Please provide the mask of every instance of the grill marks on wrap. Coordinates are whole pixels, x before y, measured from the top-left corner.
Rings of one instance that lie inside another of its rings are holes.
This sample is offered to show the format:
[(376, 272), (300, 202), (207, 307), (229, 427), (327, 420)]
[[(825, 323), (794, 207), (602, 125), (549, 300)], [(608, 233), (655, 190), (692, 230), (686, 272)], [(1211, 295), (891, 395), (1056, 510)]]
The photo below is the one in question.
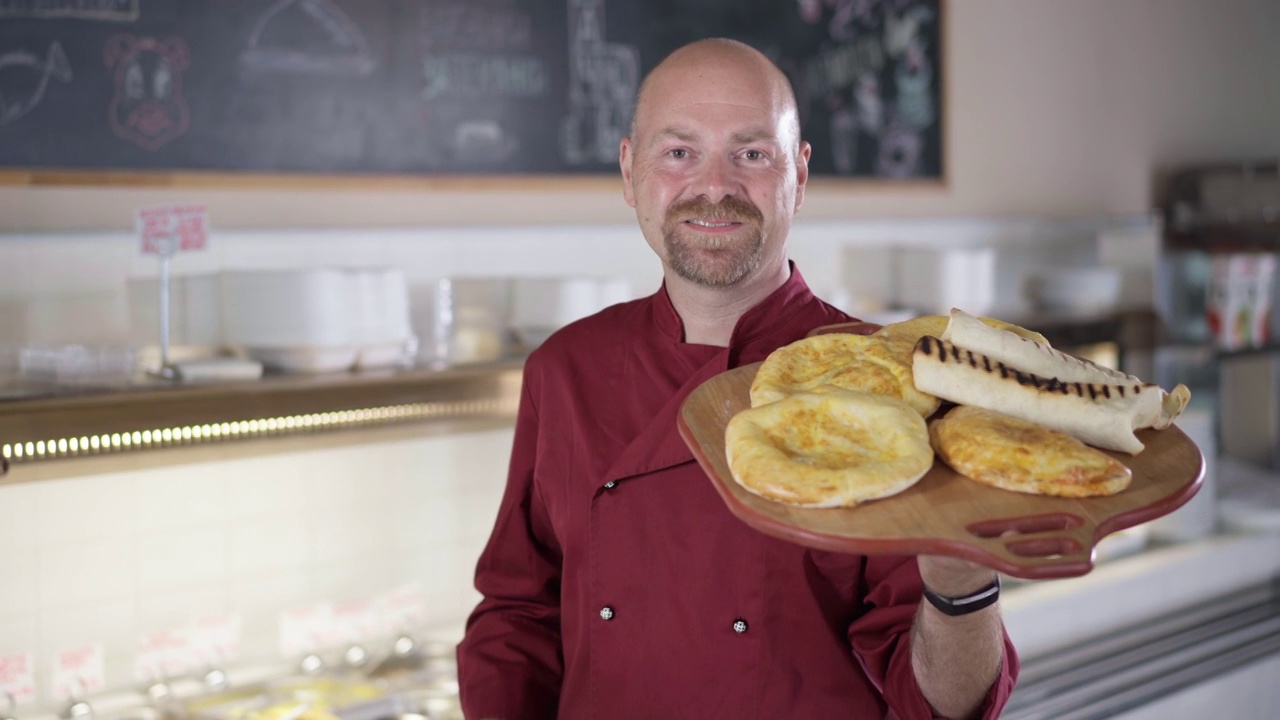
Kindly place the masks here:
[[(966, 364), (975, 369), (979, 369), (989, 374), (998, 374), (1002, 379), (1014, 381), (1023, 386), (1029, 386), (1041, 391), (1066, 395), (1075, 395), (1092, 400), (1104, 399), (1109, 400), (1115, 395), (1124, 398), (1129, 390), (1125, 385), (1118, 384), (1114, 385), (1073, 382), (1063, 382), (1055, 378), (1045, 378), (1007, 366), (1002, 362), (993, 363), (988, 356), (965, 349), (931, 336), (921, 336), (915, 347), (915, 353), (921, 354), (941, 364), (952, 362)], [(1136, 384), (1130, 389), (1135, 396), (1143, 392), (1144, 386)]]

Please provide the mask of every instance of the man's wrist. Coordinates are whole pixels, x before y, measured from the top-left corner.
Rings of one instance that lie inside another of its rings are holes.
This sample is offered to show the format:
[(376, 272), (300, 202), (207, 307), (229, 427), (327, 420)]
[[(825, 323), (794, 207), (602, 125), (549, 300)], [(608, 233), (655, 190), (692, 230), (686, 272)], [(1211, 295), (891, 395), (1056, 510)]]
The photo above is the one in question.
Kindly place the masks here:
[(989, 584), (973, 592), (957, 596), (945, 595), (933, 591), (926, 586), (923, 590), (924, 597), (931, 605), (944, 614), (953, 617), (970, 614), (986, 608), (994, 604), (999, 600), (1000, 588), (1000, 581), (998, 573)]

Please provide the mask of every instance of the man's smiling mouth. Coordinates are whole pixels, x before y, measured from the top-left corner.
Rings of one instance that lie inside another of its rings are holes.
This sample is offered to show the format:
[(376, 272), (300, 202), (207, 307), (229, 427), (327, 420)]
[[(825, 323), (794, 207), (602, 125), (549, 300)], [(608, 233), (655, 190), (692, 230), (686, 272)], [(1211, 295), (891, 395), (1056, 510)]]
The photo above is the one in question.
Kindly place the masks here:
[(697, 226), (716, 229), (729, 227), (740, 224), (738, 221), (711, 221), (695, 219), (686, 220), (686, 223)]

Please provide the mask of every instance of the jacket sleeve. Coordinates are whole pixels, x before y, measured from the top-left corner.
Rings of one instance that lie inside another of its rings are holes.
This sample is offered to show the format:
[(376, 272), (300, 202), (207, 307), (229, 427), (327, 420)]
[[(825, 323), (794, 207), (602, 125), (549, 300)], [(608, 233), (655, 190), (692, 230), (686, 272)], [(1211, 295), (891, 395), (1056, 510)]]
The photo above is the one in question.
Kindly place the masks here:
[(500, 718), (504, 720), (542, 720), (556, 717), (563, 671), (563, 659), (560, 624), (561, 551), (533, 478), (537, 460), (538, 417), (530, 384), (530, 372), (526, 368), (507, 483), (493, 532), (478, 562), (474, 583), (483, 598), (468, 619), (465, 635), (458, 649), (458, 673), (462, 704), (467, 718)]
[[(918, 687), (911, 661), (910, 632), (922, 595), (922, 584), (914, 557), (867, 557), (864, 568), (864, 610), (850, 625), (848, 634), (853, 651), (873, 683), (879, 687), (894, 717), (904, 720), (934, 720), (938, 718)], [(1019, 660), (1009, 636), (1005, 631), (1003, 660), (1000, 673), (989, 689), (979, 716), (985, 720), (998, 718), (1014, 688), (1019, 668)]]

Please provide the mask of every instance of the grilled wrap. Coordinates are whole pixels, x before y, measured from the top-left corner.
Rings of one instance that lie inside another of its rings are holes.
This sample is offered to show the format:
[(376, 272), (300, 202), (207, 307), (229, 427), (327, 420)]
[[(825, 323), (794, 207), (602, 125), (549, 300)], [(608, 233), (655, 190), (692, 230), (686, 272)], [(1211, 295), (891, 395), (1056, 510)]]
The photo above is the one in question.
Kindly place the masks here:
[(1153, 427), (1157, 429), (1164, 429), (1185, 410), (1190, 397), (1189, 389), (1180, 383), (1171, 393), (1131, 375), (1065, 354), (1046, 345), (1005, 330), (992, 327), (973, 316), (958, 309), (952, 309), (949, 322), (939, 339), (983, 354), (992, 360), (1043, 378), (1054, 378), (1064, 383), (1082, 383), (1133, 387), (1135, 385), (1152, 388), (1157, 395), (1159, 402), (1144, 401), (1141, 405), (1143, 415), (1134, 419), (1134, 428)]
[(1133, 432), (1146, 420), (1160, 416), (1161, 393), (1158, 386), (1136, 382), (1093, 383), (1077, 381), (1070, 382), (1034, 374), (931, 336), (924, 336), (917, 343), (913, 353), (913, 379), (918, 390), (953, 402), (1003, 413), (1065, 432), (1092, 446), (1136, 454), (1145, 447)]

